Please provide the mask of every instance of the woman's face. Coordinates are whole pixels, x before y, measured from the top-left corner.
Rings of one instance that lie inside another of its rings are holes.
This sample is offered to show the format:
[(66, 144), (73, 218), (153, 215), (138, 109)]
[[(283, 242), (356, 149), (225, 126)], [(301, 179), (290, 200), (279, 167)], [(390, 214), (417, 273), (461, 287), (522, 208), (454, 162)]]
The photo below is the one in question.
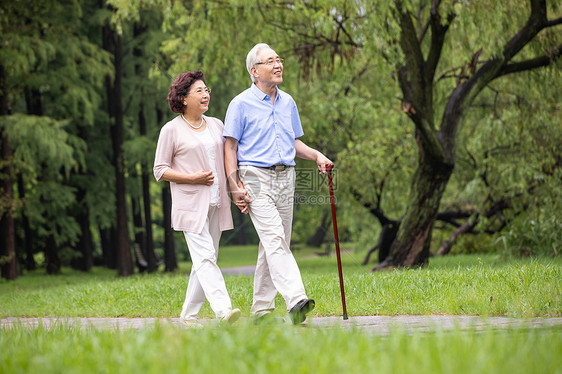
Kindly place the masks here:
[(208, 109), (210, 98), (210, 91), (202, 80), (196, 80), (191, 86), (188, 95), (184, 97), (184, 114), (188, 113), (195, 114), (201, 114), (205, 113)]

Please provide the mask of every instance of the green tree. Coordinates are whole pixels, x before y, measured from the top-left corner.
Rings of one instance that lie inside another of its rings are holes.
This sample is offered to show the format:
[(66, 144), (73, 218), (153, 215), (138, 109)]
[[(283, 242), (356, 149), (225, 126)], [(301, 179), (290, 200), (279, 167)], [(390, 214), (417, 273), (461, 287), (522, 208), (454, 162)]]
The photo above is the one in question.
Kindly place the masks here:
[(119, 275), (126, 276), (134, 273), (130, 242), (127, 209), (125, 175), (125, 163), (123, 155), (123, 145), (125, 134), (124, 112), (123, 105), (123, 86), (124, 70), (122, 37), (108, 19), (102, 30), (102, 44), (104, 49), (113, 55), (114, 77), (106, 76), (106, 95), (109, 115), (111, 119), (111, 133), (113, 156), (112, 161), (114, 169), (115, 186), (116, 218), (117, 222), (116, 231), (116, 243), (117, 267)]
[(0, 115), (3, 123), (0, 127), (1, 154), (2, 154), (0, 173), (2, 181), (0, 192), (0, 231), (1, 241), (0, 262), (2, 277), (12, 281), (17, 277), (14, 228), (13, 207), (14, 198), (12, 184), (12, 170), (10, 166), (10, 162), (12, 157), (10, 143), (6, 133), (4, 119), (9, 113), (8, 92), (7, 87), (5, 66), (0, 64)]
[[(400, 48), (404, 56), (403, 63), (398, 64), (398, 80), (403, 94), (402, 107), (415, 126), (419, 152), (418, 165), (413, 177), (408, 205), (389, 256), (382, 265), (412, 266), (427, 262), (433, 224), (437, 215), (442, 196), (448, 183), (456, 161), (459, 134), (468, 110), (478, 94), (493, 81), (504, 76), (549, 65), (560, 53), (560, 46), (555, 45), (547, 46), (548, 54), (530, 57), (521, 51), (542, 31), (562, 23), (562, 19), (548, 20), (546, 1), (537, 0), (528, 2), (526, 22), (520, 22), (522, 14), (512, 14), (517, 25), (516, 31), (498, 30), (501, 42), (486, 51), (486, 55), (481, 55), (484, 49), (479, 49), (461, 72), (454, 87), (447, 96), (442, 114), (436, 114), (439, 108), (435, 98), (436, 70), (441, 58), (447, 34), (456, 16), (468, 12), (486, 13), (488, 6), (478, 3), (464, 4), (458, 3), (447, 9), (447, 5), (435, 0), (430, 6), (413, 8), (411, 4), (395, 1), (394, 16), (400, 31)], [(416, 29), (416, 17), (429, 28)], [(486, 60), (479, 64), (480, 57)]]
[[(167, 37), (162, 27), (163, 15), (167, 7), (163, 1), (135, 2), (126, 2), (111, 2), (116, 9), (112, 16), (117, 31), (123, 38), (126, 48), (123, 88), (125, 122), (127, 123), (126, 135), (123, 145), (125, 164), (128, 176), (127, 184), (133, 207), (133, 220), (135, 224), (135, 240), (139, 248), (146, 248), (145, 252), (147, 271), (154, 271), (160, 261), (155, 253), (153, 241), (163, 242), (165, 270), (171, 271), (178, 267), (171, 229), (165, 211), (170, 208), (170, 199), (162, 199), (163, 209), (155, 212), (154, 222), (164, 221), (162, 225), (165, 232), (163, 236), (156, 232), (152, 235), (152, 224), (151, 197), (150, 192), (151, 184), (155, 184), (152, 175), (152, 167), (155, 148), (160, 126), (168, 120), (165, 114), (169, 110), (165, 99), (172, 77), (169, 71), (171, 62), (168, 56), (162, 54), (159, 47)], [(162, 189), (162, 195), (168, 190), (164, 182), (157, 186)]]
[(61, 260), (67, 261), (75, 256), (74, 247), (89, 226), (80, 226), (74, 216), (83, 215), (84, 209), (77, 211), (76, 188), (71, 176), (85, 166), (86, 142), (79, 136), (84, 129), (94, 123), (95, 113), (99, 97), (97, 89), (102, 83), (101, 76), (108, 72), (108, 56), (84, 36), (87, 23), (82, 16), (90, 3), (86, 1), (61, 4), (55, 1), (19, 1), (3, 5), (2, 20), (2, 58), (7, 74), (4, 87), (7, 115), (2, 117), (2, 131), (4, 138), (9, 140), (11, 157), (6, 161), (16, 179), (5, 180), (6, 185), (18, 184), (18, 195), (7, 199), (19, 221), (29, 222), (29, 229), (22, 235), (15, 229), (11, 237), (17, 236), (23, 238), (26, 248), (44, 248), (48, 273), (54, 273), (60, 270)]
[(134, 46), (130, 58), (135, 69), (128, 69), (126, 84), (125, 96), (128, 103), (125, 112), (131, 124), (129, 131), (129, 137), (124, 143), (124, 154), (129, 177), (128, 182), (129, 190), (133, 207), (133, 217), (135, 224), (135, 238), (136, 244), (141, 251), (146, 263), (144, 267), (149, 272), (157, 271), (159, 261), (154, 249), (153, 227), (152, 198), (150, 192), (150, 186), (153, 179), (152, 168), (155, 149), (160, 124), (159, 113), (166, 109), (166, 103), (164, 99), (167, 93), (168, 77), (163, 80), (158, 78), (151, 79), (151, 72), (161, 58), (158, 47), (164, 37), (161, 30), (162, 20), (161, 12), (149, 10), (140, 12), (139, 18), (133, 21), (130, 43)]

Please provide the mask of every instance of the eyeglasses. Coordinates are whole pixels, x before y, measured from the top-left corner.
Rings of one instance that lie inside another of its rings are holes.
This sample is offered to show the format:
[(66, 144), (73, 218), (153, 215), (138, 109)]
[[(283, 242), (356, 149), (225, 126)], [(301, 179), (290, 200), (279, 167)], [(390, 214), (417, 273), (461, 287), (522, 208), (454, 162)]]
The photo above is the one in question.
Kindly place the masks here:
[(201, 96), (202, 95), (205, 93), (210, 94), (212, 90), (208, 87), (204, 88), (198, 88), (197, 90), (193, 91), (192, 92), (197, 94)]
[(268, 65), (273, 65), (277, 63), (278, 64), (283, 65), (284, 59), (280, 58), (276, 58), (276, 59), (271, 58), (267, 60), (255, 63), (254, 65), (263, 65), (261, 64)]

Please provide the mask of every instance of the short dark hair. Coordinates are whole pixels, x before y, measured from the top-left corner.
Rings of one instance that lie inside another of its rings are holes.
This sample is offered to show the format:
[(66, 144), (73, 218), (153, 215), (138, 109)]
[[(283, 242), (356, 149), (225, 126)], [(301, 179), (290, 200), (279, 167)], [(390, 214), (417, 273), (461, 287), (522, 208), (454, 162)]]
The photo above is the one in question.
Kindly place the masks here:
[(183, 113), (185, 107), (184, 102), (184, 97), (188, 95), (191, 87), (193, 83), (199, 80), (205, 81), (203, 73), (200, 71), (187, 71), (180, 74), (176, 77), (171, 86), (167, 98), (169, 106), (172, 112), (177, 113)]

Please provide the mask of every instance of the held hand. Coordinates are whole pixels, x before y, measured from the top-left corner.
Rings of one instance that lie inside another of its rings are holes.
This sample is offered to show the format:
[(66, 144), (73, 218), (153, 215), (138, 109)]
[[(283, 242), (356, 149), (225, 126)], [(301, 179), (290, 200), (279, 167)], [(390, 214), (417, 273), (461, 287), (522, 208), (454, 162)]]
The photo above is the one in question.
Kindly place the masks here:
[(239, 188), (235, 191), (231, 191), (232, 198), (236, 206), (240, 209), (242, 213), (247, 214), (248, 214), (248, 205), (251, 201), (251, 199), (248, 194), (246, 190), (243, 188)]
[(318, 154), (316, 161), (320, 174), (326, 174), (329, 170), (333, 168), (334, 165), (332, 161), (331, 161), (321, 153), (319, 151)]
[(214, 177), (212, 171), (201, 171), (194, 173), (191, 175), (192, 179), (192, 184), (200, 184), (209, 186), (213, 184), (214, 182)]

